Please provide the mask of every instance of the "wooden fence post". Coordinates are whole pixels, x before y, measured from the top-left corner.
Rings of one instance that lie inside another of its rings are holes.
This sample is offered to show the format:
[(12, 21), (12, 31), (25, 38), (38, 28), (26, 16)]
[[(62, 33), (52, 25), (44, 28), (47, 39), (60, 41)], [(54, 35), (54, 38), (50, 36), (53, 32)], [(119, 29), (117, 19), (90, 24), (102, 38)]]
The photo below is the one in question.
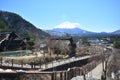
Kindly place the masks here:
[(1, 67), (2, 65), (3, 58), (1, 57), (0, 59), (1, 63)]
[(39, 59), (40, 64), (39, 65), (41, 70), (42, 62), (41, 64), (41, 59)]
[(56, 72), (53, 72), (52, 75), (52, 80), (56, 80), (57, 78), (56, 79), (57, 75), (56, 77)]
[(21, 62), (21, 66), (23, 69), (23, 59)]
[(67, 80), (67, 72), (65, 70), (64, 75), (64, 80)]
[(12, 62), (12, 68), (13, 66), (13, 59), (11, 60)]
[(60, 80), (63, 80), (63, 72), (60, 72)]
[(54, 71), (51, 75), (51, 80), (54, 80)]

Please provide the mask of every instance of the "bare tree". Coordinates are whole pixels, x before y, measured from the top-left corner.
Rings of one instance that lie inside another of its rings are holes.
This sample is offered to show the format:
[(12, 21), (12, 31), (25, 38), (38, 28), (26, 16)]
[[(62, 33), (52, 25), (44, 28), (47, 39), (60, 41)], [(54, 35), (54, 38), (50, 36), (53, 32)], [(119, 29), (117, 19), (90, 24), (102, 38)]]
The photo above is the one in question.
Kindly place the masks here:
[(56, 41), (56, 39), (48, 38), (46, 41), (47, 46), (48, 48), (48, 52), (50, 55), (53, 54), (58, 54), (56, 55), (63, 54), (68, 54), (69, 53), (69, 49), (67, 40), (61, 40), (57, 39)]
[(52, 55), (55, 51), (55, 48), (57, 44), (56, 40), (52, 40), (52, 38), (48, 38), (46, 41), (47, 46), (48, 50), (48, 54)]
[(66, 41), (62, 41), (60, 40), (59, 44), (59, 48), (61, 52), (62, 55), (65, 55), (69, 53), (69, 51), (68, 42)]

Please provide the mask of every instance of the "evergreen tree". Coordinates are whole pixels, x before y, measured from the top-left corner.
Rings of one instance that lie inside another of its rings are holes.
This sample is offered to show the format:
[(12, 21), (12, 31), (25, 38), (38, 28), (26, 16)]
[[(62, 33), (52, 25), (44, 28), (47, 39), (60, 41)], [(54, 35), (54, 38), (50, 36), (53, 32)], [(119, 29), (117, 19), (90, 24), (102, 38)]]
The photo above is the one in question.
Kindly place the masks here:
[(114, 48), (119, 48), (120, 50), (120, 38), (118, 39), (114, 42)]

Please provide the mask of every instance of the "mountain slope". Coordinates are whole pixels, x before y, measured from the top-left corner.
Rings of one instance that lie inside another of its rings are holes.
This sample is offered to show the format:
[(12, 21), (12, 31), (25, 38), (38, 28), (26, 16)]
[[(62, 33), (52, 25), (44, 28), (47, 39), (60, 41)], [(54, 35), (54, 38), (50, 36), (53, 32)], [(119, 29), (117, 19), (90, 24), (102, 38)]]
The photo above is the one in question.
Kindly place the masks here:
[(45, 31), (53, 37), (68, 37), (69, 35), (69, 34), (62, 32), (55, 31), (49, 30), (47, 30)]
[(112, 34), (120, 34), (120, 30), (115, 30), (117, 31), (112, 32)]
[(120, 34), (120, 30), (115, 31), (110, 33), (104, 32), (96, 33), (98, 32), (92, 32), (84, 30), (77, 28), (55, 28), (51, 30), (47, 30), (46, 32), (50, 34), (52, 36), (59, 36), (57, 37), (65, 36), (65, 32), (67, 35), (75, 36), (88, 37), (106, 37), (115, 36), (119, 36)]
[(94, 34), (94, 32), (92, 32), (80, 29), (81, 28), (55, 28), (51, 30), (50, 29), (48, 33), (50, 32), (54, 32), (58, 33), (56, 32), (61, 33), (59, 32), (64, 33), (65, 33), (69, 34), (73, 36), (75, 35), (76, 36), (81, 36), (85, 35)]
[[(55, 35), (59, 37), (63, 35), (64, 36), (65, 33), (72, 36), (79, 36), (83, 37), (81, 36), (86, 37), (99, 37), (97, 36), (102, 37), (114, 35), (120, 34), (120, 30), (116, 31), (112, 33), (102, 32), (98, 33), (100, 32), (93, 32), (84, 30), (79, 28), (79, 27), (83, 27), (78, 23), (70, 22), (68, 21), (66, 21), (62, 23), (54, 27), (55, 28), (51, 30), (47, 30), (47, 31), (51, 36), (55, 36)], [(63, 32), (64, 34), (62, 34)]]
[(47, 38), (45, 37), (51, 36), (49, 34), (45, 32), (40, 29), (38, 29), (33, 25), (27, 21), (17, 14), (9, 12), (1, 11), (0, 12), (0, 32), (7, 31), (13, 31), (22, 36), (26, 36), (27, 35), (28, 36), (36, 38), (34, 37), (36, 37), (40, 39)]

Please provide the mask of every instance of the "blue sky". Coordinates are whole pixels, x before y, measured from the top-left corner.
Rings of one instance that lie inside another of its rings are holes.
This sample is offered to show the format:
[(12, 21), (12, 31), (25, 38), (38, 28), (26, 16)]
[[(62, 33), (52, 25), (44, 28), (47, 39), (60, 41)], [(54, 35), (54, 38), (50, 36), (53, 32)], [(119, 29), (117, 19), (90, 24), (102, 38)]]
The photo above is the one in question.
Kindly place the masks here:
[(73, 25), (85, 30), (96, 32), (104, 32), (102, 31), (111, 32), (120, 29), (120, 0), (1, 0), (0, 3), (0, 10), (13, 12), (18, 14), (22, 16), (25, 19), (30, 22), (37, 27), (41, 29), (51, 29), (62, 24), (67, 23), (73, 24)]

